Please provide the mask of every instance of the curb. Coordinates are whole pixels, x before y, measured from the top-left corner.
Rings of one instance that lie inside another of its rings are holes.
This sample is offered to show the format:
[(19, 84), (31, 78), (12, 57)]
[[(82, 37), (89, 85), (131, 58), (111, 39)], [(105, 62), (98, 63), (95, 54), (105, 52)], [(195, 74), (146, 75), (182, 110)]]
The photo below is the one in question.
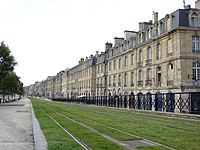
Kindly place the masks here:
[(32, 118), (33, 130), (34, 138), (35, 146), (35, 150), (47, 150), (47, 143), (44, 135), (41, 129), (38, 121), (36, 117), (35, 116), (34, 111), (32, 105), (32, 104), (30, 101), (32, 113)]

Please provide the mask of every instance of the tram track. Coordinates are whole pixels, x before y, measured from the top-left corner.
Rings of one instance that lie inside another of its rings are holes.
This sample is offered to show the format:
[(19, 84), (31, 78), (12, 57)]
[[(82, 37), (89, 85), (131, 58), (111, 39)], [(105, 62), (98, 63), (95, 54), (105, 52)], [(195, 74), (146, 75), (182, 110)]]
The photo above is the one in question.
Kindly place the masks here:
[[(121, 141), (119, 140), (109, 136), (104, 133), (101, 132), (96, 129), (92, 128), (92, 127), (85, 124), (69, 117), (63, 113), (54, 109), (53, 108), (48, 106), (43, 106), (51, 110), (52, 111), (53, 111), (61, 116), (65, 117), (65, 118), (82, 126), (88, 129), (93, 132), (97, 133), (102, 136), (111, 141), (118, 144), (123, 147), (129, 150), (132, 150), (131, 146), (126, 143), (127, 142)], [(175, 149), (166, 145), (155, 142), (144, 138), (133, 134), (119, 129), (117, 128), (112, 127), (108, 125), (100, 123), (96, 121), (89, 119), (85, 117), (83, 118), (89, 121), (99, 125), (105, 127), (109, 129), (114, 130), (121, 133), (131, 136), (135, 138), (142, 139), (144, 143), (147, 143), (148, 145), (155, 146), (161, 146), (171, 150), (175, 150)], [(71, 113), (74, 115), (78, 116), (79, 115), (75, 114)], [(84, 116), (80, 116), (78, 117), (82, 117)]]
[(62, 129), (65, 131), (63, 132), (66, 132), (73, 140), (74, 138), (74, 141), (78, 143), (84, 150), (93, 150), (91, 148), (78, 138), (71, 133), (65, 128), (57, 121), (56, 120), (55, 118), (54, 118), (48, 113), (38, 104), (37, 104), (42, 112), (44, 113), (53, 121)]
[[(193, 132), (195, 134), (199, 134), (197, 133), (196, 132), (196, 128), (197, 130), (200, 126), (199, 125), (195, 127), (193, 125), (191, 129), (190, 126), (191, 128), (191, 125), (189, 124), (178, 123), (177, 121), (173, 121), (171, 120), (169, 121), (165, 120), (165, 116), (161, 116), (164, 117), (163, 120), (163, 122), (167, 122), (164, 124), (166, 125), (160, 124), (158, 119), (151, 119), (154, 120), (154, 125), (164, 128), (167, 128), (165, 127), (178, 130), (182, 131), (186, 131)], [(135, 121), (142, 122), (140, 121), (144, 120), (146, 121), (142, 123), (144, 124), (148, 124), (147, 125), (149, 124), (148, 120), (143, 119), (145, 118), (141, 118), (139, 119), (135, 119)], [(101, 114), (102, 114), (106, 116), (108, 115), (107, 113), (103, 112), (95, 112)], [(169, 125), (173, 122), (177, 124), (175, 126)], [(75, 115), (78, 115), (74, 113), (72, 113)], [(198, 120), (193, 120), (196, 121), (200, 121)], [(186, 127), (190, 128), (189, 130)], [(113, 110), (111, 111), (115, 111), (117, 110)], [(88, 119), (85, 117), (84, 117), (84, 118)], [(176, 118), (179, 119), (181, 118)], [(184, 124), (184, 129), (183, 127)], [(83, 117), (82, 115), (81, 117)], [(125, 115), (124, 117), (126, 117)], [(172, 119), (174, 119), (173, 117)]]

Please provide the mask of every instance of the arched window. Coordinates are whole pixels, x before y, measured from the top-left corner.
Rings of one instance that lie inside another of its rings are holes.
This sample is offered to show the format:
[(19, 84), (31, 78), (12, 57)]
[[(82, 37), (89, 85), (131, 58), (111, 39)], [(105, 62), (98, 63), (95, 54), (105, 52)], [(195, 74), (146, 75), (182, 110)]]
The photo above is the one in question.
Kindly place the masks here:
[(196, 27), (198, 27), (198, 15), (195, 13), (194, 12), (191, 16), (191, 26)]
[(147, 29), (146, 34), (146, 41), (147, 41), (151, 39), (151, 29)]

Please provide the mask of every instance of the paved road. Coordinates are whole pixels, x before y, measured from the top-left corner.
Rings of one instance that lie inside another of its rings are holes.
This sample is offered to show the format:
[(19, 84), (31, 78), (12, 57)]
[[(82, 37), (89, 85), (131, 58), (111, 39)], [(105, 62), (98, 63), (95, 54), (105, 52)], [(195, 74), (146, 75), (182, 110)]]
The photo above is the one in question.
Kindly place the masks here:
[(32, 111), (32, 106), (30, 100), (26, 98), (17, 101), (6, 103), (0, 104), (0, 150), (46, 150), (47, 146), (46, 141), (43, 134), (42, 133), (36, 118), (35, 117), (33, 112)]

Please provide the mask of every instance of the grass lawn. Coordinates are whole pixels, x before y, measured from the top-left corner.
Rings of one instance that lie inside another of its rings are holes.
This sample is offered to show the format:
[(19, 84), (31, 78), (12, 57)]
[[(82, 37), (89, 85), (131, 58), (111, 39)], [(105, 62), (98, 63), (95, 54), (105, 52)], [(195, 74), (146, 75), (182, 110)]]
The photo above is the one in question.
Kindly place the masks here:
[[(135, 140), (139, 138), (134, 136), (132, 134), (163, 144), (176, 149), (185, 150), (196, 150), (200, 149), (200, 121), (196, 121), (180, 119), (176, 118), (170, 118), (163, 116), (158, 116), (149, 114), (141, 113), (137, 113), (132, 111), (128, 111), (104, 108), (102, 107), (96, 107), (77, 104), (59, 103), (43, 101), (39, 101), (38, 99), (33, 99), (31, 98), (36, 116), (39, 120), (40, 124), (48, 143), (48, 149), (54, 149), (53, 147), (56, 145), (60, 145), (59, 142), (62, 143), (63, 147), (71, 143), (67, 144), (65, 138), (69, 138), (64, 132), (65, 136), (60, 137), (61, 133), (61, 129), (47, 117), (41, 111), (35, 103), (40, 104), (40, 106), (49, 106), (47, 107), (42, 107), (49, 113), (53, 116), (57, 118), (62, 124), (74, 134), (82, 140), (93, 149), (104, 149), (106, 148), (100, 145), (110, 145), (106, 149), (121, 149), (123, 148), (109, 141), (101, 136), (96, 134), (81, 126), (60, 116), (54, 112), (51, 111), (48, 107), (52, 108), (66, 115), (71, 118), (87, 125), (109, 136), (118, 140)], [(159, 147), (141, 147), (140, 149), (146, 150), (147, 149), (166, 149)], [(59, 137), (55, 139), (52, 138), (50, 132), (58, 132), (54, 133)], [(71, 139), (72, 145), (76, 146)], [(97, 139), (96, 141), (91, 138)], [(129, 134), (123, 133), (128, 132)]]

